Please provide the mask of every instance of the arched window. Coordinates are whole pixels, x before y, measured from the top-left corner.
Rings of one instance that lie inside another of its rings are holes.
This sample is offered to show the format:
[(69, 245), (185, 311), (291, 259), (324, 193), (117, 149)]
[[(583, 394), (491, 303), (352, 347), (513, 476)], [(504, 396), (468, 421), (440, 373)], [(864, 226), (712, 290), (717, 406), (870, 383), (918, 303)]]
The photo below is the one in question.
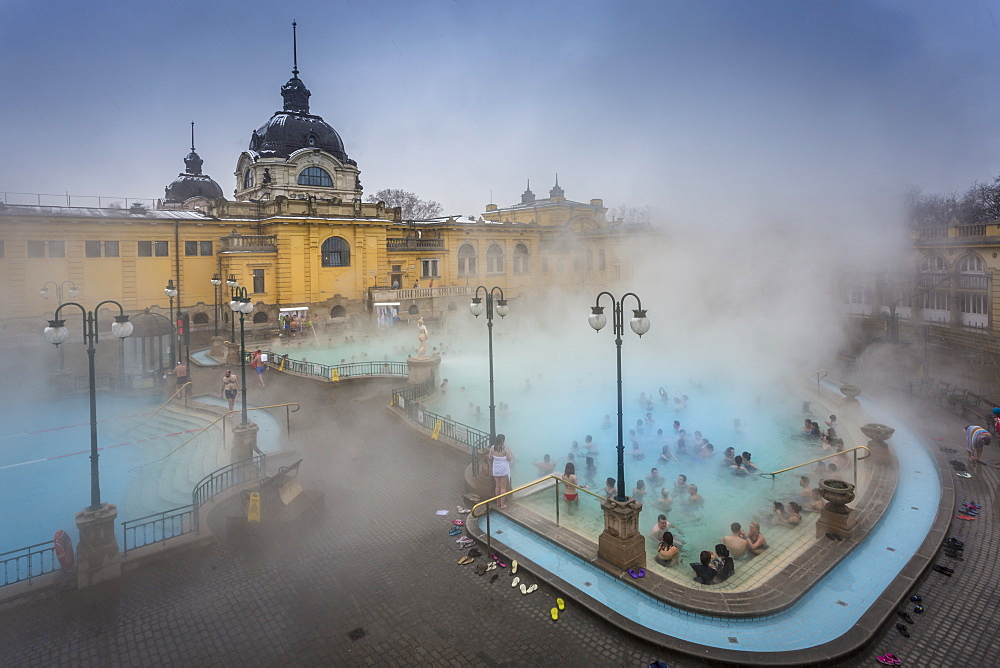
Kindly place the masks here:
[(332, 187), (333, 183), (331, 176), (324, 169), (317, 167), (308, 167), (301, 172), (298, 177), (297, 185), (309, 186)]
[(960, 265), (960, 273), (970, 273), (981, 274), (985, 272), (985, 266), (983, 261), (977, 254), (964, 257)]
[(204, 312), (193, 314), (192, 323), (197, 325), (209, 323), (209, 315)]
[(501, 274), (505, 272), (504, 261), (504, 252), (502, 247), (495, 243), (490, 245), (487, 251), (487, 274)]
[(347, 314), (346, 309), (343, 305), (337, 305), (332, 308), (330, 313), (331, 317), (336, 318), (346, 317)]
[(268, 322), (268, 314), (263, 311), (258, 311), (254, 313), (253, 319), (253, 323), (258, 324), (264, 323)]
[(345, 267), (350, 266), (350, 250), (349, 245), (343, 238), (334, 236), (329, 238), (324, 241), (321, 248), (322, 256), (322, 267)]
[(513, 253), (513, 269), (515, 274), (526, 274), (530, 272), (530, 257), (528, 249), (526, 245), (522, 243), (518, 243), (514, 248)]
[(457, 254), (458, 262), (458, 276), (463, 277), (469, 277), (478, 275), (478, 259), (476, 249), (472, 244), (464, 243), (459, 249)]
[(418, 306), (415, 303), (408, 308), (408, 313), (411, 315), (418, 315), (420, 311)]
[(254, 178), (252, 169), (248, 168), (244, 175), (243, 184), (244, 189), (248, 189), (254, 187)]

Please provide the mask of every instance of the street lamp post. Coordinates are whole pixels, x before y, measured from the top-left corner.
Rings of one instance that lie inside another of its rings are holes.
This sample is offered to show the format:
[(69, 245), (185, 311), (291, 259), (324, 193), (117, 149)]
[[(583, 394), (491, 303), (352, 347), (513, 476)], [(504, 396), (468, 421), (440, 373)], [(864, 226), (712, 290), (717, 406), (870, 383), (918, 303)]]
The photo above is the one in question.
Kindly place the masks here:
[(133, 333), (133, 325), (125, 314), (121, 304), (112, 300), (104, 300), (94, 310), (88, 311), (77, 302), (68, 302), (59, 306), (56, 310), (54, 317), (44, 331), (44, 336), (48, 342), (58, 346), (67, 340), (69, 333), (64, 320), (59, 319), (60, 313), (65, 306), (74, 306), (80, 309), (83, 315), (83, 330), (84, 342), (87, 346), (89, 370), (90, 424), (91, 448), (91, 507), (87, 510), (98, 511), (101, 507), (98, 457), (96, 396), (95, 345), (99, 339), (96, 314), (104, 304), (113, 304), (119, 308), (119, 314), (115, 316), (115, 322), (111, 325), (112, 333), (121, 340)]
[[(489, 410), (490, 424), (490, 445), (494, 444), (496, 437), (495, 402), (494, 387), (493, 350), (493, 339), (492, 335), (494, 310), (502, 319), (508, 314), (509, 310), (507, 302), (500, 287), (487, 288), (483, 286), (478, 286), (470, 306), (471, 313), (478, 318), (484, 311), (483, 298), (479, 296), (481, 290), (485, 293), (485, 307), (489, 346), (488, 350), (489, 366), (489, 378), (490, 400)], [(494, 292), (499, 295), (495, 300)], [(496, 304), (494, 309), (494, 300)]]
[(176, 354), (177, 338), (175, 334), (175, 327), (176, 323), (173, 312), (173, 299), (177, 296), (178, 292), (174, 284), (173, 279), (168, 279), (168, 283), (164, 290), (164, 292), (169, 299), (170, 325), (170, 367), (172, 371), (176, 365)]
[(219, 292), (222, 281), (219, 273), (215, 273), (210, 281), (214, 288), (214, 296), (215, 300), (214, 307), (214, 336), (218, 338), (219, 310)]
[[(235, 300), (236, 289), (239, 286), (234, 274), (230, 274), (226, 282), (227, 286), (230, 288), (231, 298), (230, 304), (234, 298)], [(231, 336), (230, 341), (235, 343), (235, 320), (234, 316), (230, 316), (231, 326)]]
[(604, 308), (600, 304), (601, 297), (606, 295), (612, 300), (613, 314), (613, 326), (617, 355), (616, 363), (617, 373), (618, 434), (617, 455), (617, 495), (615, 500), (619, 502), (625, 502), (628, 498), (625, 492), (624, 465), (622, 374), (621, 354), (623, 327), (624, 323), (623, 312), (623, 303), (628, 296), (635, 298), (637, 308), (633, 310), (633, 317), (630, 322), (630, 329), (640, 337), (649, 330), (650, 324), (645, 311), (638, 296), (630, 292), (623, 295), (622, 300), (617, 300), (610, 292), (603, 291), (598, 294), (589, 319), (590, 326), (596, 331), (600, 331), (607, 323), (607, 317), (604, 313)]
[[(51, 280), (45, 282), (40, 292), (41, 297), (45, 299), (49, 298), (51, 294), (48, 287), (51, 283), (55, 288), (57, 308), (63, 304), (63, 292), (66, 284), (69, 284), (68, 297), (72, 299), (76, 298), (78, 294), (78, 290), (74, 282), (70, 280), (65, 280), (60, 283)], [(59, 372), (65, 371), (64, 349), (58, 347), (59, 353)]]
[(235, 314), (239, 312), (240, 318), (240, 350), (241, 384), (242, 402), (241, 425), (248, 425), (247, 403), (246, 362), (245, 335), (244, 324), (245, 315), (251, 313), (253, 309), (253, 305), (245, 287), (237, 287), (233, 299), (229, 304), (235, 320)]

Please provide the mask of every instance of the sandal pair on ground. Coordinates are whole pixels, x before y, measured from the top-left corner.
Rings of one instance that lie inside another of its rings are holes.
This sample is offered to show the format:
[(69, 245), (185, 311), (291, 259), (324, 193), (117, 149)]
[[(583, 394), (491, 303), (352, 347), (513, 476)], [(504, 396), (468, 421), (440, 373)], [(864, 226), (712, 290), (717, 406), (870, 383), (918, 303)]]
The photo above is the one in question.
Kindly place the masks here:
[(888, 653), (885, 655), (876, 657), (879, 662), (885, 665), (901, 665), (902, 661), (897, 657), (894, 654)]
[(550, 610), (550, 616), (553, 621), (557, 621), (559, 617), (559, 612), (565, 610), (565, 601), (561, 598), (557, 598), (556, 603), (557, 605)]
[(519, 584), (520, 591), (522, 595), (530, 594), (538, 589), (538, 584), (533, 584), (529, 586), (523, 583), (520, 583), (520, 578), (516, 576), (512, 579), (511, 586), (513, 588), (517, 588)]

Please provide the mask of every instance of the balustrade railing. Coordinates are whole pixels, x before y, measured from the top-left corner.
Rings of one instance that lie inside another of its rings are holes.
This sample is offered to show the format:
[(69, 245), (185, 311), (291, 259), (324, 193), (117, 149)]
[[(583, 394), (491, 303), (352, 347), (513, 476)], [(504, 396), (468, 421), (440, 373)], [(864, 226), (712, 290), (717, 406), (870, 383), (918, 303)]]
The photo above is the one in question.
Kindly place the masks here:
[(272, 351), (262, 351), (266, 353), (269, 366), (279, 371), (284, 371), (323, 379), (329, 381), (336, 381), (362, 377), (406, 377), (408, 373), (408, 366), (406, 362), (391, 361), (374, 361), (356, 362), (334, 365), (329, 365), (290, 358), (286, 355), (279, 354)]
[(54, 542), (51, 541), (6, 552), (0, 554), (0, 587), (11, 585), (53, 572), (60, 568), (55, 552)]
[(197, 509), (220, 493), (230, 488), (248, 481), (259, 479), (266, 476), (266, 454), (258, 454), (248, 459), (237, 462), (221, 468), (208, 475), (197, 484), (192, 493), (192, 506)]
[(191, 504), (153, 514), (137, 519), (122, 522), (123, 536), (123, 554), (127, 554), (130, 550), (157, 543), (164, 543), (168, 540), (182, 535), (198, 531), (197, 508)]

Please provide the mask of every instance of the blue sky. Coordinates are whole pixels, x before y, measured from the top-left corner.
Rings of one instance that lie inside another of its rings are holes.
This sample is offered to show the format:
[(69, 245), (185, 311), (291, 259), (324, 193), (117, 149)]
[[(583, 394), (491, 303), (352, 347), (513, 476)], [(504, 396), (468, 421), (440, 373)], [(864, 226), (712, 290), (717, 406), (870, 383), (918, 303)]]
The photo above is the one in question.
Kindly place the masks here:
[(311, 109), (337, 128), (361, 170), (366, 191), (400, 187), (441, 202), (448, 213), (475, 214), (491, 199), (502, 206), (517, 202), (529, 177), (536, 195), (546, 196), (556, 171), (570, 199), (654, 206), (665, 220), (740, 222), (767, 219), (868, 226), (887, 215), (886, 203), (912, 185), (934, 193), (958, 190), (1000, 174), (1000, 6), (992, 2), (773, 2), (769, 1), (645, 2), (295, 2), (91, 2), (6, 0), (0, 8), (0, 51), (5, 91), (0, 120), (5, 132), (0, 191), (156, 198), (182, 169), (193, 119), (204, 168), (232, 196), (235, 163), (253, 131), (281, 107), (279, 89), (291, 73), (291, 20), (299, 21), (299, 74), (312, 92)]

